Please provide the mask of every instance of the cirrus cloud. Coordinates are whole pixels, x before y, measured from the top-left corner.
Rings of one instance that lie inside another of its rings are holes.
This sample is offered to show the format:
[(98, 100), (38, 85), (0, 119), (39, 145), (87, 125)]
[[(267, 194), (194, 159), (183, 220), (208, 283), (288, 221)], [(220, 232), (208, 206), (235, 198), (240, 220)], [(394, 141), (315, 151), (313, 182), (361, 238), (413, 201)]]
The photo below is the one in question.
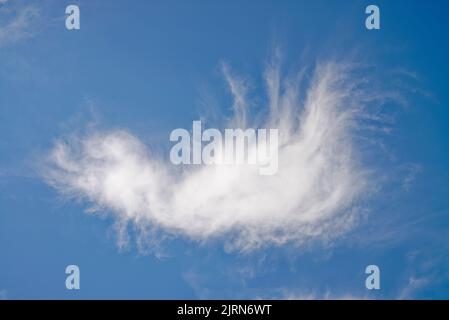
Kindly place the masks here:
[(275, 176), (260, 176), (254, 166), (241, 165), (237, 166), (221, 165), (176, 168), (160, 155), (150, 152), (148, 147), (128, 131), (120, 130), (90, 133), (86, 135), (57, 140), (48, 158), (49, 162), (44, 174), (45, 180), (65, 196), (84, 200), (91, 204), (90, 211), (108, 213), (116, 219), (120, 237), (120, 245), (127, 242), (127, 226), (132, 225), (137, 230), (140, 244), (160, 240), (163, 235), (179, 236), (200, 242), (223, 240), (227, 249), (249, 251), (269, 245), (295, 244), (300, 245), (310, 240), (331, 241), (354, 227), (362, 214), (359, 205), (371, 188), (369, 171), (360, 160), (357, 138), (361, 118), (368, 115), (367, 108), (370, 98), (355, 79), (350, 65), (335, 62), (321, 63), (287, 78), (282, 76), (279, 60), (274, 59), (267, 67), (264, 75), (268, 97), (267, 101), (266, 116), (251, 117), (248, 87), (242, 79), (235, 77), (228, 66), (224, 64), (223, 71), (233, 97), (234, 118), (221, 124), (236, 127), (262, 127), (279, 129), (279, 170)]

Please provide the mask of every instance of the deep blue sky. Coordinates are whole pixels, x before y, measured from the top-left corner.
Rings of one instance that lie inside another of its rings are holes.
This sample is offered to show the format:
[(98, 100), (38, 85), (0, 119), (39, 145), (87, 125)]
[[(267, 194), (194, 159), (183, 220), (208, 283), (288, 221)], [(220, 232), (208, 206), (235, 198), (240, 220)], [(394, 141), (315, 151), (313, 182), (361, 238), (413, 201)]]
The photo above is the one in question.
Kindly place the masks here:
[[(0, 44), (0, 297), (13, 299), (44, 298), (284, 298), (288, 297), (435, 298), (449, 298), (449, 145), (448, 34), (448, 1), (102, 1), (9, 1), (0, 8), (0, 30), (17, 11), (31, 5), (38, 13), (25, 28), (26, 35)], [(370, 203), (368, 216), (359, 226), (330, 248), (317, 247), (297, 248), (291, 247), (269, 248), (246, 255), (225, 252), (219, 243), (200, 245), (180, 239), (165, 244), (168, 256), (163, 258), (142, 254), (132, 245), (121, 252), (115, 243), (110, 219), (90, 216), (84, 212), (87, 204), (67, 201), (42, 181), (36, 171), (36, 162), (51, 148), (53, 141), (62, 135), (79, 130), (94, 121), (99, 128), (125, 128), (147, 143), (156, 142), (168, 146), (168, 135), (173, 128), (188, 127), (198, 116), (201, 92), (210, 87), (224, 98), (226, 90), (219, 71), (220, 61), (227, 61), (236, 70), (260, 83), (262, 69), (275, 42), (282, 46), (287, 66), (318, 59), (352, 57), (361, 63), (374, 65), (382, 83), (399, 85), (393, 78), (393, 73), (402, 73), (400, 85), (408, 101), (402, 106), (386, 106), (384, 112), (393, 116), (392, 133), (381, 138), (383, 145), (379, 157), (371, 159), (389, 178)], [(364, 267), (376, 263), (381, 269), (381, 290), (369, 293), (364, 286)], [(66, 31), (64, 22), (65, 6), (78, 3), (81, 11), (81, 31)], [(381, 30), (369, 31), (364, 28), (365, 7), (373, 2), (381, 9)], [(75, 264), (81, 268), (81, 291), (68, 291), (65, 287), (65, 266)]]

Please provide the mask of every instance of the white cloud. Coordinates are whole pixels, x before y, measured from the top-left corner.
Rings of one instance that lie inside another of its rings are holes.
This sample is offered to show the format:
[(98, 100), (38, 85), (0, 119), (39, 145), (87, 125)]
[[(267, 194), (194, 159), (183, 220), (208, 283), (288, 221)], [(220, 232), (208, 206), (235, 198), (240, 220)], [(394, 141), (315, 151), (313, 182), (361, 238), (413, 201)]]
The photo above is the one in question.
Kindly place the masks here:
[(180, 236), (200, 242), (220, 239), (225, 242), (226, 248), (247, 251), (270, 245), (281, 245), (287, 243), (302, 244), (309, 240), (331, 241), (355, 226), (360, 214), (356, 206), (368, 191), (368, 172), (358, 161), (356, 137), (359, 116), (365, 113), (366, 94), (356, 85), (347, 65), (336, 63), (323, 63), (317, 65), (305, 81), (299, 75), (283, 80), (278, 62), (274, 61), (266, 70), (265, 77), (268, 95), (269, 115), (264, 121), (249, 121), (251, 114), (248, 110), (247, 87), (244, 81), (234, 78), (228, 67), (223, 68), (234, 99), (235, 118), (223, 125), (235, 124), (279, 128), (279, 172), (273, 176), (260, 176), (253, 166), (217, 166), (185, 167), (180, 171), (169, 162), (168, 156), (164, 158), (151, 152), (138, 138), (125, 131), (95, 132), (82, 137), (73, 137), (57, 141), (49, 157), (50, 164), (44, 174), (46, 181), (65, 196), (86, 200), (92, 204), (91, 212), (109, 212), (116, 220), (122, 245), (127, 239), (127, 224), (137, 228), (139, 244), (160, 240), (162, 235)]
[[(36, 22), (40, 17), (38, 8), (33, 5), (28, 5), (24, 6), (20, 5), (21, 6), (15, 6), (4, 11), (5, 12), (0, 11), (0, 47), (18, 42), (29, 38), (35, 34)], [(0, 0), (0, 5), (6, 4), (7, 0)]]

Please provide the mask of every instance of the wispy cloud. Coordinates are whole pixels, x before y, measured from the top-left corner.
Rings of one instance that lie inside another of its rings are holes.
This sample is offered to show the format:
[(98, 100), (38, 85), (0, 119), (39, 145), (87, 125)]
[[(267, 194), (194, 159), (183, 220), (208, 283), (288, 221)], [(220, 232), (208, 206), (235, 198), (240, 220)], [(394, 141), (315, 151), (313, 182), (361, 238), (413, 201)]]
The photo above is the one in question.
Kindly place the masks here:
[(417, 290), (421, 289), (426, 286), (429, 282), (429, 279), (422, 277), (423, 278), (410, 277), (406, 286), (403, 288), (398, 297), (398, 299), (412, 299), (414, 294)]
[(406, 191), (410, 191), (411, 188), (416, 178), (422, 171), (423, 170), (421, 165), (420, 165), (412, 163), (404, 165), (404, 166), (407, 172), (406, 176), (403, 179), (402, 184), (402, 188)]
[(0, 0), (0, 47), (16, 43), (29, 38), (35, 34), (37, 21), (40, 17), (40, 12), (37, 6), (32, 4), (24, 5), (20, 4), (9, 7), (10, 2), (4, 0)]
[(315, 291), (308, 293), (299, 293), (294, 291), (288, 290), (284, 290), (283, 294), (279, 297), (274, 299), (293, 300), (368, 300), (367, 296), (359, 296), (351, 294), (334, 295), (329, 289), (323, 293), (319, 293)]
[(222, 68), (234, 99), (234, 118), (222, 125), (279, 128), (279, 172), (273, 176), (259, 176), (254, 166), (228, 166), (224, 165), (189, 167), (180, 171), (159, 155), (153, 153), (136, 137), (127, 131), (93, 132), (81, 137), (73, 137), (57, 141), (49, 157), (49, 165), (43, 173), (46, 181), (66, 196), (85, 200), (92, 204), (90, 212), (107, 212), (116, 218), (121, 245), (127, 242), (127, 227), (131, 224), (138, 232), (138, 244), (158, 242), (162, 235), (180, 236), (200, 242), (219, 239), (223, 240), (227, 249), (249, 251), (268, 245), (281, 245), (286, 243), (303, 244), (309, 240), (331, 241), (355, 226), (360, 215), (358, 204), (370, 190), (369, 170), (359, 161), (358, 145), (355, 141), (360, 133), (360, 118), (367, 114), (366, 106), (372, 93), (366, 93), (354, 78), (351, 67), (347, 64), (331, 62), (318, 64), (304, 72), (295, 73), (293, 77), (283, 77), (279, 59), (275, 59), (266, 67), (265, 76), (268, 100), (267, 117), (252, 116), (246, 96), (248, 88), (242, 78), (237, 78), (227, 65)]

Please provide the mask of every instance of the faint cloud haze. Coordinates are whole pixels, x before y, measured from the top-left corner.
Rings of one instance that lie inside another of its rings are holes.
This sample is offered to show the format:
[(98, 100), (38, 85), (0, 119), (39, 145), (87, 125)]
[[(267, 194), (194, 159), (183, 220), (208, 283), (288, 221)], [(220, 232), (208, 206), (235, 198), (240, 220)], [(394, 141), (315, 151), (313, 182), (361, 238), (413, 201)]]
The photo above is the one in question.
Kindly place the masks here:
[(429, 279), (424, 277), (422, 278), (410, 277), (407, 284), (401, 291), (398, 297), (398, 299), (403, 300), (411, 299), (413, 298), (413, 294), (418, 290), (423, 288), (424, 287), (429, 283)]
[(7, 300), (8, 296), (7, 298), (7, 291), (3, 289), (4, 290), (0, 290), (0, 300)]
[(355, 226), (362, 212), (359, 205), (375, 183), (370, 172), (360, 159), (357, 139), (360, 134), (361, 119), (369, 114), (367, 107), (371, 102), (371, 95), (361, 85), (349, 64), (331, 62), (319, 63), (289, 77), (283, 76), (278, 58), (267, 65), (264, 75), (268, 100), (264, 116), (256, 116), (249, 110), (248, 87), (241, 78), (237, 78), (227, 65), (223, 65), (224, 77), (228, 84), (233, 98), (234, 117), (221, 125), (244, 128), (251, 127), (279, 128), (279, 171), (274, 176), (260, 176), (254, 166), (244, 165), (234, 166), (224, 165), (185, 167), (180, 170), (172, 165), (168, 159), (152, 152), (144, 143), (127, 131), (90, 132), (89, 134), (57, 140), (51, 152), (43, 175), (47, 183), (69, 198), (83, 200), (91, 204), (90, 212), (108, 212), (116, 219), (120, 246), (127, 243), (129, 225), (137, 231), (137, 243), (143, 246), (155, 244), (167, 236), (179, 236), (199, 242), (222, 240), (227, 250), (251, 251), (268, 245), (303, 244), (310, 240), (319, 240), (325, 243), (337, 238)]
[[(36, 22), (40, 17), (39, 9), (33, 5), (15, 5), (11, 8), (5, 4), (8, 2), (5, 0), (0, 0), (0, 22), (0, 47), (16, 43), (20, 41), (25, 40), (33, 36), (35, 32)], [(15, 3), (10, 1), (8, 3)]]

